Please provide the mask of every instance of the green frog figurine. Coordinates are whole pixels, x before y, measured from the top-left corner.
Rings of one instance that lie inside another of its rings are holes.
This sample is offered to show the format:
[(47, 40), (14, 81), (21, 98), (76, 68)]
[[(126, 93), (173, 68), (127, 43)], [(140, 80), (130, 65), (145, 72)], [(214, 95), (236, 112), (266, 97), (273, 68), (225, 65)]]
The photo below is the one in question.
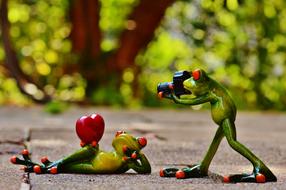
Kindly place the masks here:
[(70, 155), (62, 159), (53, 162), (49, 161), (47, 157), (43, 157), (41, 160), (42, 164), (35, 163), (30, 158), (28, 150), (24, 149), (22, 152), (23, 160), (15, 156), (11, 157), (10, 161), (14, 164), (25, 165), (22, 169), (26, 172), (34, 172), (38, 174), (49, 173), (53, 174), (62, 173), (72, 173), (95, 174), (117, 174), (124, 173), (130, 169), (131, 169), (140, 174), (147, 174), (151, 173), (151, 167), (148, 160), (141, 150), (147, 145), (147, 139), (143, 137), (137, 138), (123, 131), (118, 131), (113, 139), (112, 144), (114, 151), (110, 152), (106, 152), (100, 149), (97, 142), (100, 140), (104, 130), (104, 122), (102, 117), (96, 113), (89, 116), (84, 116), (79, 119), (76, 124), (76, 131), (79, 137), (82, 141), (81, 144), (82, 148)]
[(252, 174), (237, 174), (223, 177), (223, 181), (227, 183), (248, 182), (255, 182), (260, 183), (277, 181), (276, 177), (266, 165), (246, 147), (237, 140), (235, 124), (236, 112), (236, 107), (233, 100), (226, 89), (219, 83), (207, 75), (205, 71), (201, 69), (197, 69), (190, 73), (186, 71), (176, 72), (173, 79), (173, 82), (165, 83), (160, 83), (158, 86), (158, 96), (162, 98), (167, 98), (173, 100), (175, 103), (187, 105), (197, 105), (209, 102), (211, 106), (211, 113), (213, 121), (218, 125), (218, 128), (211, 144), (204, 158), (200, 164), (193, 165), (182, 169), (174, 168), (165, 168), (160, 171), (160, 177), (175, 177), (179, 179), (188, 178), (197, 178), (207, 176), (209, 166), (216, 152), (223, 137), (226, 137), (227, 141), (231, 147), (233, 149), (246, 158), (251, 162), (254, 168)]

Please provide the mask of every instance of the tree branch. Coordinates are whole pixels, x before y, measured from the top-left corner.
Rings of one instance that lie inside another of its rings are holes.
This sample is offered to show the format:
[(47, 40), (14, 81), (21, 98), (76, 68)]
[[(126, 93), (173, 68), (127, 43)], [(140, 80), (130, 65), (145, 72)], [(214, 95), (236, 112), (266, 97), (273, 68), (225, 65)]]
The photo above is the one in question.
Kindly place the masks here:
[(9, 30), (10, 27), (7, 14), (8, 16), (7, 0), (1, 0), (0, 11), (0, 26), (2, 31), (2, 35), (4, 47), (5, 55), (5, 65), (8, 70), (13, 78), (15, 79), (19, 88), (22, 93), (26, 95), (34, 101), (40, 103), (44, 103), (49, 101), (50, 97), (28, 76), (24, 73), (23, 72), (19, 65), (19, 62), (15, 51), (12, 46), (10, 39)]
[(110, 60), (108, 64), (110, 68), (115, 68), (120, 71), (129, 66), (134, 64), (135, 57), (141, 49), (145, 48), (152, 39), (153, 38), (155, 29), (158, 27), (164, 15), (166, 10), (175, 0), (141, 0), (137, 7), (135, 7), (128, 20), (126, 24), (126, 30), (122, 34), (120, 38), (120, 45), (114, 56)]

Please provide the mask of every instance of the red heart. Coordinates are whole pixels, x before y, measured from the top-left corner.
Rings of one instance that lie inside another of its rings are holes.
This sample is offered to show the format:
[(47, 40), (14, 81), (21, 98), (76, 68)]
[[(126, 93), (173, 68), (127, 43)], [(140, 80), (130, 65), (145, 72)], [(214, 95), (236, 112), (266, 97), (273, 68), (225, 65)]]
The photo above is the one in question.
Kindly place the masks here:
[(103, 118), (98, 114), (94, 114), (87, 116), (83, 116), (76, 121), (76, 132), (81, 141), (87, 144), (89, 144), (93, 142), (94, 141), (99, 142), (104, 132), (104, 126), (105, 126)]

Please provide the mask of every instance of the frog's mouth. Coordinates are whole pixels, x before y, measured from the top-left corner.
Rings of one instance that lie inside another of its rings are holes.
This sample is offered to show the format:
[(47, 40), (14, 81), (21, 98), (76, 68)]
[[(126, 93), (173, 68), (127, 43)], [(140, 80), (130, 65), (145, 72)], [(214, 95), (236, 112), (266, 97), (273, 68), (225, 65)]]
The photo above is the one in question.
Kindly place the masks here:
[(192, 94), (191, 90), (184, 88), (185, 94)]
[(184, 94), (192, 94), (191, 88), (190, 90), (187, 86), (183, 86), (184, 88)]

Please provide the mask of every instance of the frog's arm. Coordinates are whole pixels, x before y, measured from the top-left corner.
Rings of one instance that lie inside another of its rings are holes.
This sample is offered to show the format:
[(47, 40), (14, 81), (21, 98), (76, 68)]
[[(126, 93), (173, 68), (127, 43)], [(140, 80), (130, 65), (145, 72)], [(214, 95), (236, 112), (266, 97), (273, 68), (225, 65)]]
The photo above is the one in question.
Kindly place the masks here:
[(138, 159), (139, 159), (141, 163), (139, 163), (136, 159), (135, 161), (133, 160), (128, 163), (128, 167), (133, 170), (140, 174), (147, 174), (151, 173), (151, 167), (149, 162), (145, 155), (142, 153), (138, 153), (137, 156), (138, 154)]
[(184, 99), (181, 99), (177, 97), (173, 92), (171, 95), (171, 96), (175, 103), (177, 103), (187, 105), (196, 105), (211, 101), (211, 97), (209, 93), (208, 93), (204, 95), (189, 99), (188, 98)]

